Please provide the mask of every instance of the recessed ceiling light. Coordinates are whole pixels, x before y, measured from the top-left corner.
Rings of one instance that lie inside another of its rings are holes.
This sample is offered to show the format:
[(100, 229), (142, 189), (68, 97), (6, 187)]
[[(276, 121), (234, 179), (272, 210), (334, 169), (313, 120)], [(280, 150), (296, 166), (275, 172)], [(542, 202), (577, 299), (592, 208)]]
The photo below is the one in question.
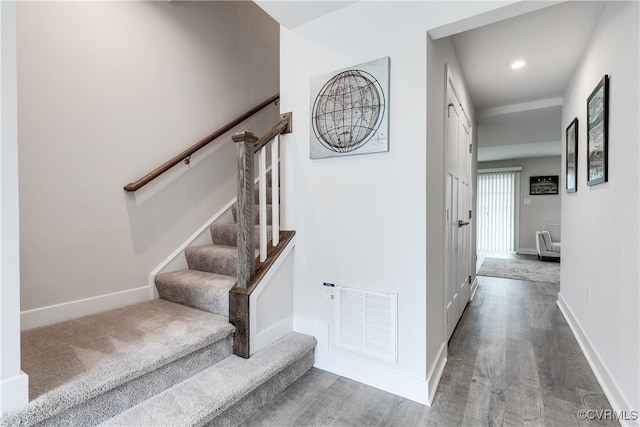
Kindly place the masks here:
[(525, 66), (526, 65), (526, 61), (524, 60), (516, 60), (511, 64), (511, 68), (514, 69), (519, 69)]

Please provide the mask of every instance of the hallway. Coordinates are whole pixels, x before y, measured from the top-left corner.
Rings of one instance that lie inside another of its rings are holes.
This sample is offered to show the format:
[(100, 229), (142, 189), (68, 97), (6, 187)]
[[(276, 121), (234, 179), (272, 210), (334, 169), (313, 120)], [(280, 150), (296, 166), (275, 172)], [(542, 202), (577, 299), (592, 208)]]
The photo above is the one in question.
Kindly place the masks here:
[(571, 331), (556, 304), (559, 285), (478, 276), (479, 287), (474, 299), (468, 306), (450, 342), (448, 363), (438, 388), (433, 406), (429, 408), (368, 386), (314, 368), (246, 422), (244, 426), (301, 426), (305, 425), (398, 426), (432, 425), (436, 426), (543, 425), (549, 426), (618, 425), (617, 421), (584, 421), (577, 418), (580, 410), (612, 410)]

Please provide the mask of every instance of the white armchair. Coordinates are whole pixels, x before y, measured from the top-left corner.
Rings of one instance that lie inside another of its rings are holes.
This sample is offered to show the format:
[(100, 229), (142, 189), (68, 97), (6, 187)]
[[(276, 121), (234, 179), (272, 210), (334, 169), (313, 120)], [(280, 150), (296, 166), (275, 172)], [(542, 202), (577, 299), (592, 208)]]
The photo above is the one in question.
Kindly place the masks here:
[(560, 224), (545, 224), (542, 231), (536, 231), (536, 244), (538, 256), (539, 259), (550, 258), (559, 259), (561, 254), (560, 231)]

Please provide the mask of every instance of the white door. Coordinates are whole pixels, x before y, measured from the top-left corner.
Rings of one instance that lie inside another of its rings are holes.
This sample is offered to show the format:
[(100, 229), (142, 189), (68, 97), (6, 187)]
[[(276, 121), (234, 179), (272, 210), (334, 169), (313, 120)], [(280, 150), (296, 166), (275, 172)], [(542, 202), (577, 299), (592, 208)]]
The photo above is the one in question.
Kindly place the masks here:
[(445, 195), (446, 199), (445, 226), (445, 287), (446, 329), (447, 339), (450, 338), (470, 297), (471, 239), (471, 234), (469, 212), (471, 208), (471, 176), (470, 171), (471, 161), (470, 148), (471, 136), (470, 127), (450, 81), (447, 86), (446, 134), (445, 147)]

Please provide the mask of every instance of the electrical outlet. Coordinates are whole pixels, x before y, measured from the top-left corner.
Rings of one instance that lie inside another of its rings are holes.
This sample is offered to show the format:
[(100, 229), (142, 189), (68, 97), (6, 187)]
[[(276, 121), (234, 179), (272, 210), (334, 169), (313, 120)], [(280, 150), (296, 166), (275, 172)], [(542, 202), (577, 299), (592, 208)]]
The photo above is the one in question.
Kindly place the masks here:
[(587, 304), (590, 305), (591, 305), (591, 290), (590, 286), (586, 286), (586, 290)]

